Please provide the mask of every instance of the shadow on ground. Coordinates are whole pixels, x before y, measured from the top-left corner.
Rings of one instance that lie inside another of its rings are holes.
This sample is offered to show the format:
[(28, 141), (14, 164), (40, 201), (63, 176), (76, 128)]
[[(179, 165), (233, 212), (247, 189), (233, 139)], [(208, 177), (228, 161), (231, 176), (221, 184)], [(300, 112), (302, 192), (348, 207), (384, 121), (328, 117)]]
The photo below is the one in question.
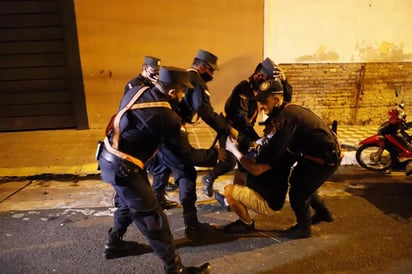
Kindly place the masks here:
[(360, 196), (368, 201), (385, 214), (392, 216), (395, 219), (404, 223), (409, 223), (412, 216), (412, 183), (398, 182), (391, 183), (390, 181), (385, 183), (369, 183), (365, 184), (361, 183), (356, 183), (350, 184), (346, 187), (346, 191), (356, 196)]

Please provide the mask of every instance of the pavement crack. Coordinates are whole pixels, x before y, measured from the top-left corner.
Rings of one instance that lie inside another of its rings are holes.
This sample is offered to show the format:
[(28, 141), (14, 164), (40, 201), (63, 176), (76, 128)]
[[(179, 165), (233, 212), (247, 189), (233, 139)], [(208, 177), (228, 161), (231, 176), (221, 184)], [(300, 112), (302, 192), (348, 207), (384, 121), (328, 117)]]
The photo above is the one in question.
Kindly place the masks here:
[(0, 199), (0, 204), (7, 200), (13, 196), (27, 187), (31, 184), (33, 183), (33, 181), (29, 181), (29, 182), (20, 188), (10, 194), (1, 200)]

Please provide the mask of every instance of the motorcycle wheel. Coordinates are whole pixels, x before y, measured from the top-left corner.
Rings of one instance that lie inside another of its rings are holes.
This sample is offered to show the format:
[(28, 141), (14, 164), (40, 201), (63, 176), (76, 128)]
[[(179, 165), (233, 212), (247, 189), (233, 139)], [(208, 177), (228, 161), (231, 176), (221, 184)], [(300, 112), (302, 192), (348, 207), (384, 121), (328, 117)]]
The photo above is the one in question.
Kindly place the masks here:
[(359, 147), (356, 152), (356, 159), (360, 166), (369, 170), (374, 171), (385, 171), (391, 168), (394, 162), (394, 157), (392, 153), (386, 148), (383, 149), (379, 157), (378, 153), (380, 149), (378, 145), (374, 144), (366, 144)]

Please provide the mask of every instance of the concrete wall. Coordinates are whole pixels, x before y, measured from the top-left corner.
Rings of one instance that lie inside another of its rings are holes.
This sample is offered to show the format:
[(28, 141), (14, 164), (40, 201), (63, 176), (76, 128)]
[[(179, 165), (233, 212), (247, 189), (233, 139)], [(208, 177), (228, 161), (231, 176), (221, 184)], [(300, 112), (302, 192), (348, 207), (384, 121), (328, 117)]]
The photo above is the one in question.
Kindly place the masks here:
[(117, 109), (125, 83), (140, 72), (144, 55), (153, 55), (162, 59), (162, 64), (189, 68), (199, 47), (208, 50), (219, 56), (220, 71), (216, 71), (215, 78), (209, 85), (216, 111), (220, 112), (233, 87), (241, 80), (249, 76), (263, 56), (263, 1), (237, 0), (210, 0), (206, 1), (194, 0), (181, 0), (177, 1), (159, 0), (155, 1), (145, 0), (124, 0), (120, 1), (108, 0), (75, 0), (76, 17), (89, 123), (91, 128), (104, 128), (110, 117)]
[[(76, 17), (89, 123), (91, 128), (104, 128), (109, 118), (116, 110), (126, 82), (140, 72), (144, 55), (153, 55), (161, 58), (164, 65), (172, 65), (187, 68), (199, 48), (209, 50), (218, 55), (221, 69), (215, 73), (215, 78), (209, 85), (215, 110), (220, 112), (233, 87), (251, 74), (257, 63), (265, 57), (271, 57), (284, 68), (294, 89), (294, 102), (308, 106), (328, 121), (336, 119), (345, 124), (377, 124), (386, 118), (387, 109), (397, 100), (393, 95), (395, 89), (402, 88), (408, 116), (412, 118), (412, 46), (411, 25), (407, 19), (412, 17), (412, 2), (408, 0), (350, 0), (346, 1), (330, 0), (293, 0), (289, 1), (267, 0), (189, 0), (171, 1), (125, 0), (121, 1), (75, 0)], [(359, 71), (362, 66), (366, 68), (361, 90), (359, 86)]]

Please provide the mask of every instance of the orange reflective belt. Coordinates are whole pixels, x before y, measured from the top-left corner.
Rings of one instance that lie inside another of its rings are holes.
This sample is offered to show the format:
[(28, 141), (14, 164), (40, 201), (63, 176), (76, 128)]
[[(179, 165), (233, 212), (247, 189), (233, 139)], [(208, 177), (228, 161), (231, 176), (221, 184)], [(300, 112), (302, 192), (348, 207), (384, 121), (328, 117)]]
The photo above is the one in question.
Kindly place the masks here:
[[(131, 99), (126, 106), (121, 109), (111, 120), (106, 130), (106, 136), (104, 140), (105, 147), (107, 151), (120, 158), (128, 161), (143, 169), (145, 164), (139, 159), (130, 155), (125, 153), (118, 150), (118, 144), (120, 136), (120, 121), (123, 115), (129, 110), (141, 109), (145, 108), (164, 107), (171, 109), (171, 105), (167, 102), (146, 102), (134, 104), (137, 100), (143, 93), (143, 92), (149, 88), (148, 86), (144, 86), (136, 92), (136, 93)], [(111, 145), (107, 136), (113, 129), (113, 140)]]
[(114, 129), (113, 136), (112, 145), (114, 149), (118, 149), (118, 142), (120, 135), (120, 121), (122, 117), (130, 108), (137, 99), (142, 95), (145, 90), (149, 88), (148, 86), (144, 86), (136, 92), (136, 93), (131, 99), (126, 106), (121, 109), (116, 115), (113, 122), (113, 131)]
[(144, 169), (144, 163), (140, 160), (128, 154), (122, 152), (116, 149), (112, 148), (109, 141), (107, 137), (104, 138), (105, 149), (112, 154), (115, 155), (120, 158), (128, 161), (139, 167), (140, 169)]

